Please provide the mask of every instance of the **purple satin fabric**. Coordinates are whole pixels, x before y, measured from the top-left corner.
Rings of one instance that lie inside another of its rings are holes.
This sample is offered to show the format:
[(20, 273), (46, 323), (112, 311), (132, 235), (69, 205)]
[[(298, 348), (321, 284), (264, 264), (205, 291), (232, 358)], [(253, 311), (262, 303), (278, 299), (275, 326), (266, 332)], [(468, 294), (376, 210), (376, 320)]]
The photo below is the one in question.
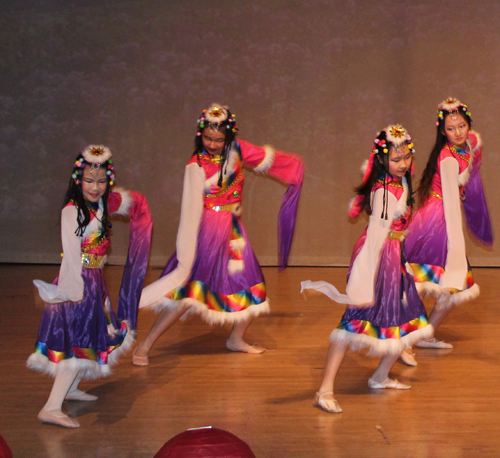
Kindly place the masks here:
[[(239, 222), (242, 235), (246, 242), (243, 252), (244, 270), (233, 274), (228, 273), (229, 253), (229, 244), (232, 226), (232, 213), (223, 211), (218, 212), (210, 210), (204, 210), (199, 229), (196, 255), (188, 282), (195, 280), (205, 283), (211, 291), (226, 295), (233, 294), (264, 282), (264, 277), (258, 262), (252, 250), (245, 230), (240, 219)], [(167, 263), (161, 275), (162, 277), (175, 269), (178, 263), (175, 252)]]
[[(375, 287), (375, 301), (373, 306), (365, 308), (347, 307), (341, 321), (362, 320), (384, 328), (400, 326), (426, 314), (424, 306), (417, 293), (413, 279), (408, 273), (402, 274), (401, 251), (401, 242), (387, 239), (381, 251), (380, 259)], [(366, 230), (355, 245), (348, 274), (348, 280), (354, 262), (365, 242)], [(406, 305), (402, 302), (403, 290), (406, 294)]]
[[(49, 349), (54, 351), (70, 353), (73, 347), (92, 349), (97, 352), (106, 352), (109, 347), (121, 344), (122, 338), (118, 335), (112, 336), (108, 334), (106, 313), (104, 307), (105, 298), (109, 295), (101, 269), (94, 269), (82, 268), (82, 275), (84, 286), (84, 297), (82, 301), (76, 303), (70, 302), (54, 304), (45, 304), (39, 329), (37, 341), (46, 344)], [(120, 330), (120, 326), (111, 307), (109, 314), (111, 322), (116, 330)], [(57, 277), (53, 284), (57, 284)]]
[(301, 188), (301, 184), (291, 184), (284, 196), (278, 219), (278, 247), (279, 265), (281, 271), (286, 267), (293, 237), (298, 206)]
[(143, 287), (149, 256), (152, 228), (152, 220), (149, 208), (145, 197), (138, 193), (130, 192), (133, 198), (132, 206), (129, 212), (130, 221), (129, 246), (127, 261), (124, 270), (119, 296), (117, 312), (118, 319), (121, 321), (127, 321), (130, 329), (135, 330), (137, 320), (138, 306)]
[(493, 234), (487, 205), (479, 170), (476, 166), (472, 170), (469, 180), (465, 188), (465, 199), (463, 205), (467, 224), (469, 231), (474, 238), (490, 248), (493, 244)]
[(447, 245), (448, 241), (444, 213), (444, 207), (441, 199), (430, 197), (426, 202), (426, 204), (418, 209), (414, 215), (413, 220), (410, 226), (410, 231), (405, 240), (405, 246), (406, 256), (409, 263), (428, 264), (445, 268), (447, 255)]

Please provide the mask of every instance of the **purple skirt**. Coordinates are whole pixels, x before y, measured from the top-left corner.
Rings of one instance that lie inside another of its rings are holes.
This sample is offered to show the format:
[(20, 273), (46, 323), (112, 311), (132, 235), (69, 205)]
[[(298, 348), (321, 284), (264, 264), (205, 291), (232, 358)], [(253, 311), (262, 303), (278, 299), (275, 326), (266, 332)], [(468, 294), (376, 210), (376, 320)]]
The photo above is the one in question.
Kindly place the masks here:
[[(82, 274), (84, 285), (84, 296), (82, 301), (74, 303), (70, 302), (55, 304), (45, 304), (34, 352), (30, 357), (27, 364), (29, 368), (55, 376), (58, 370), (68, 367), (79, 370), (81, 378), (96, 378), (110, 374), (110, 366), (116, 362), (119, 352), (133, 343), (131, 336), (127, 334), (127, 324), (118, 322), (109, 300), (109, 294), (103, 276), (102, 269), (82, 268)], [(58, 284), (56, 279), (53, 284)]]
[[(332, 332), (331, 340), (343, 340), (348, 341), (354, 350), (364, 347), (369, 347), (372, 354), (400, 353), (405, 347), (411, 345), (419, 340), (432, 336), (432, 326), (429, 325), (425, 308), (417, 292), (412, 276), (406, 272), (403, 245), (400, 241), (387, 239), (382, 249), (375, 286), (375, 301), (372, 306), (363, 308), (348, 306), (338, 327)], [(366, 231), (356, 243), (348, 275), (349, 276), (354, 262), (364, 244), (366, 237)]]
[[(199, 313), (203, 319), (211, 324), (237, 321), (269, 311), (264, 276), (250, 245), (246, 232), (240, 220), (230, 212), (222, 211), (204, 210), (198, 234), (197, 250), (190, 276), (186, 284), (170, 292), (166, 298), (167, 304), (162, 304), (170, 307), (180, 305), (189, 306), (191, 312)], [(161, 276), (168, 274), (176, 268), (178, 262), (175, 252), (168, 262)], [(238, 261), (241, 270), (230, 272), (229, 266), (232, 261)], [(238, 245), (244, 245), (236, 254), (231, 245), (232, 240), (239, 240)]]

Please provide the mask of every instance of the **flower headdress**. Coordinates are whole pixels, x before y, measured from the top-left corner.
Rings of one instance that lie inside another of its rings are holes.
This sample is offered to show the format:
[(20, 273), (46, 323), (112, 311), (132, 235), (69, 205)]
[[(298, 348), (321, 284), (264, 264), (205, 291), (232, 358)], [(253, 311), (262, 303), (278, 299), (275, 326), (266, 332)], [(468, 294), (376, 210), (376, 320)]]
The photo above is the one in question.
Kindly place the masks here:
[[(362, 169), (364, 169), (363, 178), (361, 186), (366, 184), (372, 172), (375, 156), (379, 154), (388, 154), (392, 145), (398, 153), (402, 154), (404, 150), (404, 145), (406, 145), (411, 153), (415, 153), (414, 145), (411, 137), (403, 126), (397, 124), (395, 125), (390, 125), (377, 134), (371, 152), (369, 159), (364, 162)], [(354, 218), (358, 216), (362, 208), (362, 204), (364, 199), (364, 195), (357, 195), (352, 202), (347, 215)], [(385, 138), (380, 139), (382, 132), (385, 132)]]
[(235, 114), (230, 112), (227, 106), (223, 106), (214, 102), (209, 108), (204, 110), (197, 120), (198, 128), (197, 136), (200, 136), (204, 128), (207, 127), (217, 132), (222, 128), (231, 129), (234, 134), (238, 131), (235, 119)]
[(438, 127), (440, 123), (444, 121), (444, 117), (448, 114), (452, 120), (456, 120), (460, 111), (471, 119), (471, 114), (466, 104), (461, 103), (457, 98), (449, 97), (438, 104), (437, 115), (437, 120), (436, 124)]
[(82, 151), (81, 156), (75, 161), (72, 176), (76, 184), (81, 184), (83, 173), (86, 165), (91, 165), (91, 173), (100, 169), (100, 167), (106, 165), (106, 173), (109, 178), (109, 184), (112, 186), (115, 180), (113, 160), (112, 159), (112, 154), (109, 148), (102, 145), (89, 145)]

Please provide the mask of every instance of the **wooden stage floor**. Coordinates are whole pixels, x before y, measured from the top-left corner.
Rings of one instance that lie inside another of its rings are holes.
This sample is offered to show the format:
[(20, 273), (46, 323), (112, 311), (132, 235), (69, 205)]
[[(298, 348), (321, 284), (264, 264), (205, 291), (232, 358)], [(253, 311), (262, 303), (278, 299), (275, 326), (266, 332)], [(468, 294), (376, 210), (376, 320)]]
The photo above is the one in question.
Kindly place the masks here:
[[(123, 358), (111, 378), (81, 383), (82, 388), (100, 397), (97, 402), (66, 402), (63, 408), (80, 422), (81, 429), (69, 430), (40, 423), (36, 416), (49, 394), (52, 379), (26, 369), (25, 361), (33, 349), (42, 308), (34, 299), (33, 277), (53, 281), (58, 266), (20, 265), (0, 265), (2, 308), (0, 326), (1, 382), (0, 397), (0, 432), (11, 447), (15, 458), (75, 457), (152, 458), (165, 442), (188, 428), (211, 425), (231, 432), (248, 443), (258, 458), (387, 457), (437, 458), (446, 457), (500, 457), (500, 372), (499, 335), (500, 311), (497, 298), (500, 269), (474, 269), (474, 277), (483, 290), (480, 298), (454, 310), (438, 331), (436, 336), (453, 344), (454, 350), (416, 350), (419, 367), (411, 368), (397, 362), (391, 374), (412, 387), (409, 391), (369, 390), (366, 382), (379, 361), (349, 352), (339, 373), (336, 396), (344, 410), (343, 414), (328, 414), (312, 406), (313, 395), (321, 380), (329, 335), (343, 313), (343, 307), (318, 296), (305, 301), (299, 293), (299, 281), (307, 279), (331, 281), (341, 288), (345, 282), (346, 268), (290, 268), (279, 274), (275, 268), (265, 268), (272, 313), (257, 319), (248, 331), (248, 340), (264, 346), (269, 350), (261, 356), (227, 352), (224, 345), (229, 328), (210, 328), (195, 317), (176, 325), (160, 339), (151, 354), (151, 365), (147, 368), (132, 367), (129, 355)], [(121, 272), (121, 267), (106, 267), (105, 273), (115, 307)], [(140, 311), (137, 337), (143, 338), (155, 316), (150, 312)], [(146, 282), (150, 283), (159, 276), (159, 270), (149, 270)]]

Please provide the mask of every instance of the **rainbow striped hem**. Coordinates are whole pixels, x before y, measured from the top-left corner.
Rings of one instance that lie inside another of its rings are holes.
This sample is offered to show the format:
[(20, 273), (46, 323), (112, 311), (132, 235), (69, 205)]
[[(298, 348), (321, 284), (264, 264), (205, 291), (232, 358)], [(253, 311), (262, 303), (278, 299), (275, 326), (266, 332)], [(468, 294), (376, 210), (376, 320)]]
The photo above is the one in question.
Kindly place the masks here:
[(110, 347), (105, 351), (97, 351), (92, 348), (73, 347), (69, 350), (64, 352), (52, 350), (48, 348), (46, 343), (42, 342), (37, 342), (35, 345), (35, 353), (45, 356), (52, 362), (57, 364), (62, 361), (72, 358), (83, 359), (94, 361), (101, 365), (107, 364), (108, 360), (108, 355), (121, 346), (127, 333), (127, 327), (125, 323), (122, 323), (119, 333), (119, 344)]
[(400, 326), (385, 328), (375, 325), (368, 321), (360, 320), (341, 321), (337, 329), (339, 329), (358, 334), (362, 334), (371, 337), (382, 340), (391, 339), (400, 339), (406, 335), (422, 328), (428, 325), (428, 320), (426, 315), (424, 314)]
[(262, 304), (266, 299), (266, 288), (264, 282), (260, 283), (249, 288), (233, 294), (227, 295), (220, 294), (210, 291), (207, 285), (200, 281), (192, 281), (183, 287), (175, 289), (166, 295), (166, 298), (178, 301), (188, 298), (197, 301), (206, 305), (209, 310), (213, 310), (219, 312), (239, 312), (245, 310), (253, 305)]

